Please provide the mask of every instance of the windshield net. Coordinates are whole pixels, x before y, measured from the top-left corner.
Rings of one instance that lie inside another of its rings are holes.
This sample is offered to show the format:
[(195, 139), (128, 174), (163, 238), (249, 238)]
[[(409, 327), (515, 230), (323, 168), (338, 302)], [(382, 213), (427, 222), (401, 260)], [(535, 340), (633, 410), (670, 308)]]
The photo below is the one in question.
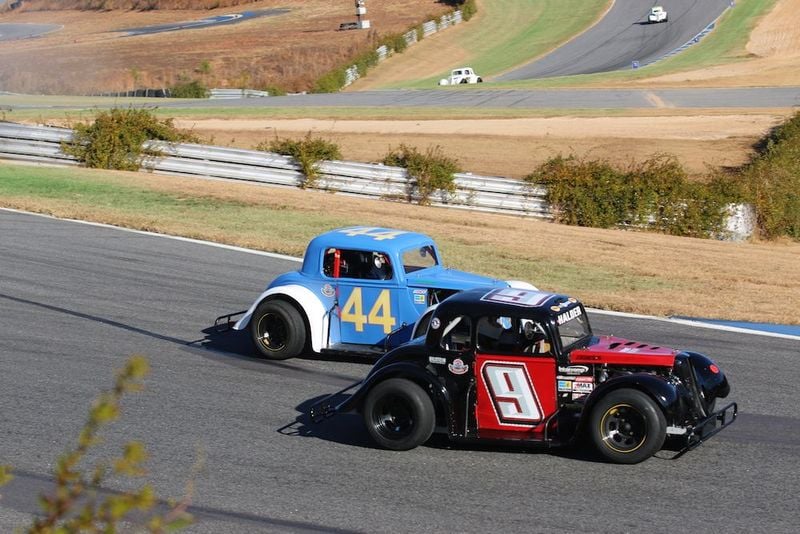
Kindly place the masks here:
[(585, 337), (591, 334), (587, 317), (581, 307), (575, 307), (557, 317), (558, 331), (563, 349)]

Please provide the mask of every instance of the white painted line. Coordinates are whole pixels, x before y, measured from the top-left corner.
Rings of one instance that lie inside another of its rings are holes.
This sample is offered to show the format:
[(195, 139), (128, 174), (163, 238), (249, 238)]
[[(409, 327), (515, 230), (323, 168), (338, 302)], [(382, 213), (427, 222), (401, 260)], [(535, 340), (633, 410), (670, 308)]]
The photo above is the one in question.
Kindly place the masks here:
[[(201, 240), (152, 232), (137, 230), (101, 223), (56, 217), (49, 215), (8, 208), (0, 207), (0, 211), (4, 211), (53, 219), (128, 232), (136, 234), (169, 239), (196, 244), (210, 246), (228, 250), (301, 263), (303, 259), (285, 255), (261, 251)], [(688, 320), (654, 316), (641, 315), (629, 313), (587, 308), (590, 313), (636, 319), (641, 319), (664, 322), (693, 327), (744, 334), (755, 335), (800, 341), (800, 336), (760, 331), (742, 328), (711, 324)]]
[(697, 321), (664, 317), (641, 315), (629, 313), (587, 308), (590, 313), (636, 319), (644, 319), (694, 327), (722, 331), (763, 336), (800, 341), (800, 336), (755, 330), (751, 329), (721, 325), (714, 324)]

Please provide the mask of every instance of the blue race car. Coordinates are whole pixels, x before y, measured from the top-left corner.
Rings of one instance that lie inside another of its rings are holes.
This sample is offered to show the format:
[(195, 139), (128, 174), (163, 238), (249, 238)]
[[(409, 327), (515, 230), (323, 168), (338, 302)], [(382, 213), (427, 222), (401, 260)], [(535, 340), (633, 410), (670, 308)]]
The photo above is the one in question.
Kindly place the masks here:
[(431, 238), (420, 233), (377, 227), (348, 227), (321, 234), (309, 242), (301, 270), (279, 275), (255, 301), (248, 310), (219, 317), (215, 323), (218, 328), (229, 328), (234, 317), (242, 316), (233, 326), (234, 330), (249, 330), (259, 355), (271, 359), (285, 359), (297, 356), (305, 350), (321, 353), (327, 352), (378, 356), (425, 331), (434, 306), (452, 294), (475, 287), (513, 287), (523, 289), (536, 289), (526, 282), (498, 280), (441, 266), (439, 251)]

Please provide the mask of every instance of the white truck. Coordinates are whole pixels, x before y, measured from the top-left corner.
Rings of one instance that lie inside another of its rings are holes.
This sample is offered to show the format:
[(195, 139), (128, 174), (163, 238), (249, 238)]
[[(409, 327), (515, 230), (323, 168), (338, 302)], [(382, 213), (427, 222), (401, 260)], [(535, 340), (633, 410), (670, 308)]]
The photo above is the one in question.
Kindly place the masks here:
[(648, 15), (648, 23), (655, 23), (668, 22), (668, 15), (662, 6), (653, 6)]
[(443, 78), (439, 81), (439, 85), (446, 85), (469, 84), (480, 83), (483, 81), (481, 77), (476, 74), (472, 68), (468, 67), (460, 67), (462, 68), (453, 69), (449, 78)]

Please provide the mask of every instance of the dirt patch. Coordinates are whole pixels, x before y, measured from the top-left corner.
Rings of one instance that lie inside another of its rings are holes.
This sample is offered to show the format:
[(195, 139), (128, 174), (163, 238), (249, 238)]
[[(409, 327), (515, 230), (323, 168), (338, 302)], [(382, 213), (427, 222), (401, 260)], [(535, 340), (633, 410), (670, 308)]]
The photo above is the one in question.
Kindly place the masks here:
[(448, 154), (457, 158), (464, 169), (478, 174), (521, 177), (531, 172), (536, 165), (559, 154), (608, 160), (623, 165), (663, 152), (676, 155), (691, 173), (699, 174), (707, 171), (707, 165), (720, 167), (737, 166), (746, 162), (752, 153), (752, 146), (772, 127), (784, 119), (787, 113), (758, 114), (650, 116), (646, 117), (568, 117), (468, 120), (416, 120), (408, 121), (386, 120), (377, 121), (300, 119), (294, 120), (248, 120), (236, 119), (176, 120), (176, 126), (190, 129), (217, 144), (242, 148), (252, 148), (260, 142), (275, 137), (301, 137), (309, 132), (339, 143), (345, 159), (360, 161), (380, 161), (390, 148), (403, 143), (421, 148), (438, 145)]

